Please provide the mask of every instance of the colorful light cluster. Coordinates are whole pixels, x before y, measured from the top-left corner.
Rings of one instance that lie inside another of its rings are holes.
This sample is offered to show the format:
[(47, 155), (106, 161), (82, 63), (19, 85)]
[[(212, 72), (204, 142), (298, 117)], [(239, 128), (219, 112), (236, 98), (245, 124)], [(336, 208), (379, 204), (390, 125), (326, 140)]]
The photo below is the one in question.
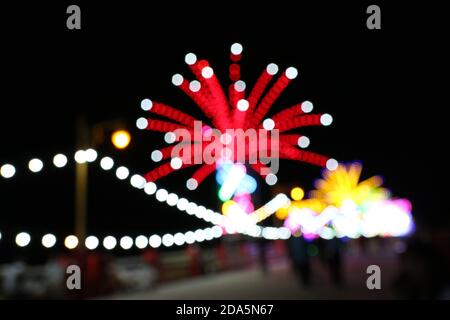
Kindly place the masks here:
[[(216, 164), (199, 163), (195, 161), (206, 149), (211, 148), (212, 142), (206, 138), (213, 128), (222, 132), (220, 153), (234, 163), (250, 164), (239, 160), (235, 150), (227, 147), (230, 142), (238, 139), (234, 136), (227, 136), (225, 132), (229, 129), (279, 130), (278, 154), (277, 158), (300, 161), (334, 170), (337, 166), (337, 161), (331, 158), (301, 149), (307, 148), (310, 142), (308, 137), (298, 134), (286, 133), (291, 130), (308, 126), (329, 126), (332, 122), (332, 116), (328, 114), (310, 114), (313, 109), (313, 103), (305, 101), (284, 109), (270, 118), (266, 117), (272, 106), (291, 81), (297, 77), (298, 71), (293, 67), (288, 68), (269, 86), (280, 68), (272, 62), (262, 72), (252, 89), (246, 92), (247, 86), (241, 79), (241, 71), (239, 63), (242, 56), (242, 44), (234, 43), (231, 47), (231, 64), (229, 68), (229, 77), (231, 82), (226, 93), (208, 61), (200, 59), (193, 53), (188, 53), (185, 57), (185, 61), (196, 78), (190, 81), (178, 73), (172, 77), (172, 83), (183, 91), (202, 111), (210, 120), (210, 124), (202, 126), (200, 136), (197, 140), (188, 142), (192, 151), (181, 157), (172, 156), (173, 145), (152, 152), (152, 160), (156, 162), (165, 161), (165, 163), (148, 172), (144, 177), (149, 182), (154, 182), (176, 170), (199, 164), (202, 164), (186, 183), (187, 189), (194, 190), (208, 176), (217, 169)], [(160, 102), (144, 99), (141, 103), (141, 108), (155, 115), (164, 117), (169, 120), (163, 120), (152, 118), (139, 118), (136, 123), (138, 128), (165, 133), (164, 140), (171, 145), (181, 139), (175, 132), (180, 128), (192, 133), (197, 119), (186, 113)], [(266, 180), (271, 186), (277, 182), (276, 176), (263, 162), (259, 161), (248, 165)], [(229, 199), (236, 182), (224, 183), (219, 196), (224, 199)], [(256, 143), (258, 152), (265, 148), (269, 157), (273, 156), (272, 143)], [(246, 150), (248, 158), (253, 151)]]
[[(316, 182), (316, 189), (310, 193), (310, 198), (293, 201), (289, 207), (278, 210), (276, 216), (280, 219), (285, 219), (284, 224), (292, 233), (302, 233), (305, 238), (312, 239), (320, 236), (325, 239), (330, 239), (334, 237), (346, 237), (351, 238), (380, 236), (385, 237), (398, 237), (407, 235), (413, 231), (414, 224), (411, 212), (411, 203), (405, 199), (391, 199), (388, 190), (381, 187), (382, 179), (378, 176), (359, 182), (362, 166), (358, 162), (348, 165), (339, 165), (335, 171), (325, 171), (322, 178)], [(293, 200), (301, 195), (300, 188), (294, 188), (291, 193)]]

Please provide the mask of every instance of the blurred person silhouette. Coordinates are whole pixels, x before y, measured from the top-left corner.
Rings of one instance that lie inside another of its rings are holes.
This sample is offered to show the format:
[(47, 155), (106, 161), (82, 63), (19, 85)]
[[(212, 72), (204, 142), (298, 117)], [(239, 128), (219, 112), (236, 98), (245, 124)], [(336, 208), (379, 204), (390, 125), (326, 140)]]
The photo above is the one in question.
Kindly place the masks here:
[[(261, 270), (263, 274), (267, 274), (269, 271), (269, 260), (268, 253), (270, 246), (271, 241), (263, 237), (259, 237), (256, 242), (258, 247), (258, 260)], [(265, 203), (264, 199), (269, 199), (277, 194), (278, 189), (270, 190), (265, 182), (258, 185), (258, 192), (255, 192), (253, 198), (253, 203), (255, 208), (261, 208)], [(268, 218), (263, 220), (258, 224), (262, 227), (269, 227), (273, 225), (273, 222), (271, 218)]]
[(342, 241), (335, 237), (332, 239), (326, 240), (324, 246), (324, 253), (326, 264), (330, 273), (331, 279), (333, 283), (337, 286), (342, 285), (342, 260), (341, 256), (342, 248)]
[(263, 274), (267, 274), (269, 272), (268, 251), (269, 244), (269, 240), (266, 239), (262, 237), (257, 240), (258, 248), (258, 259), (261, 270)]
[(310, 259), (307, 250), (308, 244), (306, 240), (300, 234), (295, 234), (287, 240), (289, 257), (290, 257), (293, 269), (300, 283), (302, 283), (307, 288), (310, 284), (311, 280), (311, 270)]

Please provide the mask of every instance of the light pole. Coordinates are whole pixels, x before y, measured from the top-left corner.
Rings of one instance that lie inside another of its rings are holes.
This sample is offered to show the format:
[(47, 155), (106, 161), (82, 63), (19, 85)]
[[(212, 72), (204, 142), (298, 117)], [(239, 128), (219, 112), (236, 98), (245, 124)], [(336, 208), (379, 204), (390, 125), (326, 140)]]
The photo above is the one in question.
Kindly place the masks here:
[[(75, 174), (75, 234), (81, 243), (83, 243), (86, 237), (87, 227), (87, 208), (88, 186), (88, 162), (81, 163), (76, 161)], [(89, 144), (90, 138), (88, 126), (85, 117), (78, 117), (76, 125), (76, 142), (78, 150), (83, 150), (87, 148)]]
[[(90, 147), (97, 147), (105, 142), (106, 131), (115, 130), (111, 139), (114, 146), (118, 149), (123, 149), (127, 147), (131, 139), (128, 131), (124, 130), (126, 126), (122, 120), (115, 120), (98, 123), (93, 126), (88, 126), (86, 118), (81, 116), (77, 118), (76, 127), (76, 142), (78, 150), (84, 150)], [(75, 233), (80, 243), (84, 243), (87, 233), (87, 221), (88, 199), (88, 161), (80, 162), (76, 161), (75, 174), (75, 193), (74, 197), (75, 203)]]

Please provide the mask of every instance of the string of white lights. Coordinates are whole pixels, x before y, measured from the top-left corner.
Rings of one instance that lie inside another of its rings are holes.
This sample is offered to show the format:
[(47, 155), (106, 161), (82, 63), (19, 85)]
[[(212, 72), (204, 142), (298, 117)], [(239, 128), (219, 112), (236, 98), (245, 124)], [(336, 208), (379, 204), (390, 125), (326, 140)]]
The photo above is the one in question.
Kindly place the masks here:
[[(211, 228), (201, 229), (184, 233), (166, 234), (162, 236), (154, 235), (149, 238), (148, 244), (153, 247), (179, 245), (210, 240), (226, 234), (240, 233), (254, 237), (263, 237), (267, 239), (287, 239), (292, 235), (287, 228), (261, 227), (255, 224), (242, 224), (237, 221), (180, 196), (163, 188), (158, 188), (155, 183), (146, 181), (142, 176), (136, 174), (132, 175), (126, 166), (118, 166), (115, 170), (116, 177), (120, 180), (125, 180), (129, 179), (131, 186), (155, 197), (157, 201), (164, 203), (181, 211), (215, 225)], [(98, 152), (90, 147), (89, 149), (75, 151), (73, 159), (78, 163), (95, 162), (98, 158)], [(11, 164), (7, 163), (0, 166), (0, 176), (6, 179), (14, 178), (17, 169)], [(33, 173), (39, 173), (44, 167), (43, 161), (37, 158), (33, 158), (28, 163), (28, 169)], [(64, 168), (68, 163), (68, 157), (60, 153), (53, 156), (53, 165), (58, 168)], [(106, 156), (100, 159), (100, 167), (106, 171), (110, 171), (114, 168), (115, 162), (111, 157)], [(31, 242), (31, 236), (24, 231), (16, 235), (16, 245), (25, 246)], [(52, 234), (46, 234), (41, 241), (43, 246), (50, 248), (56, 244), (56, 237)], [(103, 239), (103, 246), (110, 250), (114, 249), (118, 243), (116, 238), (111, 235)], [(78, 238), (72, 235), (66, 237), (64, 243), (67, 248), (72, 249), (78, 246)], [(89, 249), (94, 249), (98, 247), (99, 241), (97, 237), (91, 236), (86, 239), (85, 247)], [(125, 236), (120, 239), (119, 244), (125, 250), (133, 246), (133, 239), (129, 236)], [(144, 248), (144, 236), (138, 236), (134, 241), (137, 248)], [(219, 228), (221, 232), (219, 236), (210, 236), (219, 234)], [(158, 246), (158, 236), (161, 240)], [(0, 232), (0, 241), (2, 236)]]
[[(140, 249), (165, 247), (180, 246), (207, 241), (219, 238), (223, 235), (223, 229), (217, 225), (212, 227), (184, 232), (179, 232), (174, 234), (168, 233), (161, 235), (154, 234), (150, 236), (140, 235), (134, 238), (128, 235), (117, 238), (111, 235), (102, 238), (100, 243), (101, 238), (93, 235), (87, 236), (84, 242), (84, 247), (90, 250), (98, 249), (101, 244), (105, 250), (112, 250), (116, 248), (120, 248), (124, 250), (128, 250), (134, 247)], [(16, 245), (20, 247), (26, 247), (30, 245), (33, 237), (27, 232), (20, 232), (14, 237)], [(53, 233), (48, 233), (40, 237), (40, 244), (45, 248), (53, 248), (57, 243), (57, 238)], [(64, 238), (63, 243), (66, 248), (71, 250), (80, 246), (80, 240), (74, 235), (69, 235)], [(0, 232), (0, 242), (2, 239), (2, 235)]]

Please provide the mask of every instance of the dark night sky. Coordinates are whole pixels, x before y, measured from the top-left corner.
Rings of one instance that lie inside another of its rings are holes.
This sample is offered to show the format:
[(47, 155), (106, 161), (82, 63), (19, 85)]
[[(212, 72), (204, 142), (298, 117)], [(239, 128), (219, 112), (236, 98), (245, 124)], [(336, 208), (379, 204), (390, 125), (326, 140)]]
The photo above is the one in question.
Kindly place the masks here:
[[(133, 134), (133, 143), (126, 151), (118, 152), (106, 146), (99, 149), (104, 153), (111, 153), (125, 165), (141, 174), (153, 167), (149, 156), (151, 151), (163, 145), (162, 134), (135, 131), (134, 121), (144, 113), (138, 108), (141, 98), (148, 97), (186, 109), (195, 110), (194, 104), (169, 82), (175, 72), (190, 75), (183, 61), (186, 53), (191, 51), (210, 61), (224, 83), (228, 83), (226, 73), (230, 45), (237, 41), (245, 45), (242, 66), (243, 79), (251, 86), (268, 62), (276, 62), (280, 67), (297, 66), (300, 75), (281, 96), (273, 111), (306, 100), (314, 101), (316, 112), (330, 112), (336, 119), (332, 127), (304, 130), (311, 138), (311, 150), (330, 155), (342, 161), (361, 160), (364, 165), (364, 178), (380, 173), (395, 196), (412, 199), (415, 217), (431, 225), (439, 225), (450, 220), (443, 201), (445, 190), (439, 188), (447, 173), (444, 134), (446, 100), (442, 99), (446, 66), (443, 61), (449, 55), (444, 43), (443, 19), (436, 16), (442, 9), (405, 3), (396, 7), (382, 3), (382, 30), (370, 31), (365, 27), (367, 3), (347, 4), (285, 5), (279, 1), (277, 6), (254, 3), (251, 8), (230, 9), (231, 2), (218, 5), (211, 1), (189, 7), (170, 2), (163, 8), (129, 3), (94, 5), (79, 1), (82, 11), (82, 31), (70, 31), (65, 28), (65, 9), (69, 3), (2, 6), (1, 29), (1, 90), (0, 163), (12, 162), (19, 169), (14, 180), (0, 180), (0, 231), (5, 234), (25, 230), (38, 233), (53, 232), (61, 236), (71, 232), (73, 217), (73, 167), (60, 170), (48, 166), (37, 176), (26, 171), (27, 161), (34, 156), (50, 161), (54, 153), (74, 151), (74, 126), (76, 115), (83, 114), (93, 123), (121, 117), (128, 123)], [(157, 202), (95, 166), (91, 168), (89, 229), (91, 233), (116, 235), (186, 230), (205, 224)], [(288, 184), (299, 184), (309, 189), (321, 172), (318, 168), (283, 161), (280, 170), (280, 180)], [(189, 175), (188, 170), (161, 181), (166, 187), (211, 206), (215, 205), (212, 179), (196, 192), (188, 192), (183, 186)]]

